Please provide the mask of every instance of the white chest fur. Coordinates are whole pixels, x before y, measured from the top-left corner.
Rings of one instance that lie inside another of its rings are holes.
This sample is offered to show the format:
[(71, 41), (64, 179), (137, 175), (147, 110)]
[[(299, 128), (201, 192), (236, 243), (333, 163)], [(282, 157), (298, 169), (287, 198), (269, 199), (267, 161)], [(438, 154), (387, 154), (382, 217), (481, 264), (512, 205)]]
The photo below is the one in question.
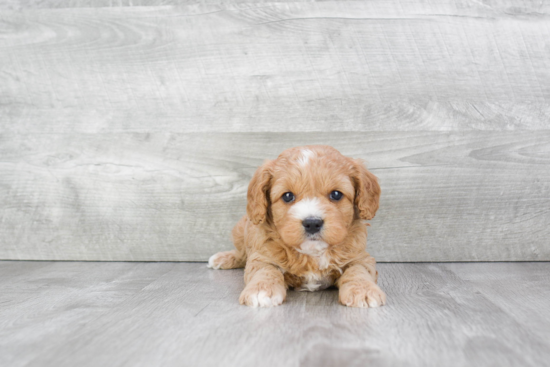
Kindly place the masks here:
[(298, 290), (301, 291), (311, 291), (309, 292), (325, 289), (333, 285), (332, 279), (326, 276), (324, 276), (319, 272), (312, 272), (307, 274), (303, 278), (303, 282)]
[(329, 260), (327, 256), (327, 252), (328, 244), (323, 241), (304, 241), (298, 250), (301, 253), (309, 256), (313, 258), (318, 262), (320, 271), (327, 268), (329, 264)]
[(313, 258), (317, 261), (319, 267), (319, 271), (311, 272), (307, 273), (303, 278), (303, 282), (299, 291), (312, 291), (321, 290), (330, 287), (332, 284), (332, 280), (323, 274), (322, 270), (327, 269), (330, 263), (330, 260), (327, 253), (328, 244), (322, 241), (307, 241), (302, 243), (298, 251)]

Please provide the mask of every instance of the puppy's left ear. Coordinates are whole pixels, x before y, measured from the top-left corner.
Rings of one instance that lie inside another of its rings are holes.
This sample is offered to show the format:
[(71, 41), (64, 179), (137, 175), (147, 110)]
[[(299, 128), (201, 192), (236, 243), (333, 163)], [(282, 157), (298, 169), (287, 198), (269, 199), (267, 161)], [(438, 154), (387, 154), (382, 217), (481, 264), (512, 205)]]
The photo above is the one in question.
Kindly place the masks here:
[(272, 175), (271, 168), (273, 161), (266, 161), (263, 165), (259, 167), (253, 176), (249, 184), (247, 198), (247, 214), (250, 220), (256, 225), (265, 222), (267, 215), (269, 201), (268, 194), (271, 184)]
[(359, 215), (361, 219), (368, 220), (373, 219), (379, 206), (379, 199), (381, 191), (377, 178), (371, 172), (367, 170), (362, 160), (358, 159), (352, 159), (352, 170), (351, 177), (355, 186), (355, 204), (358, 210)]

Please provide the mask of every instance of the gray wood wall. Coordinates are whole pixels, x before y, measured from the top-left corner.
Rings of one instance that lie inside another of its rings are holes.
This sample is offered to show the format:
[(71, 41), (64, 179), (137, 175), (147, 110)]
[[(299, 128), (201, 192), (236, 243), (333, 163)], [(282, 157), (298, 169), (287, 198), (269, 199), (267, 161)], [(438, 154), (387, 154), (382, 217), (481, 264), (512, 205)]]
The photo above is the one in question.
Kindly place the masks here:
[(383, 191), (380, 209), (369, 232), (369, 251), (380, 261), (550, 260), (550, 1), (397, 0), (318, 2), (188, 1), (0, 1), (0, 259), (97, 260), (206, 260), (213, 252), (232, 248), (228, 232), (245, 210), (245, 192), (252, 173), (265, 158), (273, 158), (285, 148), (303, 144), (331, 144), (347, 155), (364, 158), (380, 180)]

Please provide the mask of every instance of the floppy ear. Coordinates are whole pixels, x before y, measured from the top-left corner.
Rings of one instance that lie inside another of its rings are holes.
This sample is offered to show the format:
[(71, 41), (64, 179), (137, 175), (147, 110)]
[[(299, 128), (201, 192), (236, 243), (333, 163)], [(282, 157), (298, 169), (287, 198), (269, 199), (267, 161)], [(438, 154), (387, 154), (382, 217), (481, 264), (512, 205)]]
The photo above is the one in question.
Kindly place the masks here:
[(362, 160), (358, 159), (352, 159), (352, 172), (351, 177), (355, 185), (355, 204), (358, 210), (359, 215), (361, 219), (369, 220), (374, 217), (379, 206), (379, 199), (381, 192), (381, 190), (376, 177), (370, 172), (366, 168)]
[(272, 161), (266, 161), (263, 165), (258, 168), (252, 178), (249, 184), (247, 198), (247, 214), (250, 220), (256, 225), (265, 222), (269, 203), (268, 192), (270, 188), (272, 176), (271, 169)]

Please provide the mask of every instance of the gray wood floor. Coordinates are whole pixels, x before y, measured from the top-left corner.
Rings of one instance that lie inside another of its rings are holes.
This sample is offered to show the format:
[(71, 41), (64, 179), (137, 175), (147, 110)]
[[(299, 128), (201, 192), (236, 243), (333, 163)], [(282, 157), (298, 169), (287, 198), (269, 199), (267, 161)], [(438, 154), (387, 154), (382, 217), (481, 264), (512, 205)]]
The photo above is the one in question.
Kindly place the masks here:
[(272, 309), (251, 309), (238, 305), (237, 298), (243, 286), (242, 270), (220, 271), (209, 270), (201, 263), (0, 262), (0, 366), (258, 366), (429, 366), (547, 366), (550, 360), (550, 263), (438, 263), (380, 264), (380, 283), (388, 295), (389, 305), (378, 309), (351, 309), (337, 304), (337, 289), (308, 294), (290, 291), (285, 305)]

